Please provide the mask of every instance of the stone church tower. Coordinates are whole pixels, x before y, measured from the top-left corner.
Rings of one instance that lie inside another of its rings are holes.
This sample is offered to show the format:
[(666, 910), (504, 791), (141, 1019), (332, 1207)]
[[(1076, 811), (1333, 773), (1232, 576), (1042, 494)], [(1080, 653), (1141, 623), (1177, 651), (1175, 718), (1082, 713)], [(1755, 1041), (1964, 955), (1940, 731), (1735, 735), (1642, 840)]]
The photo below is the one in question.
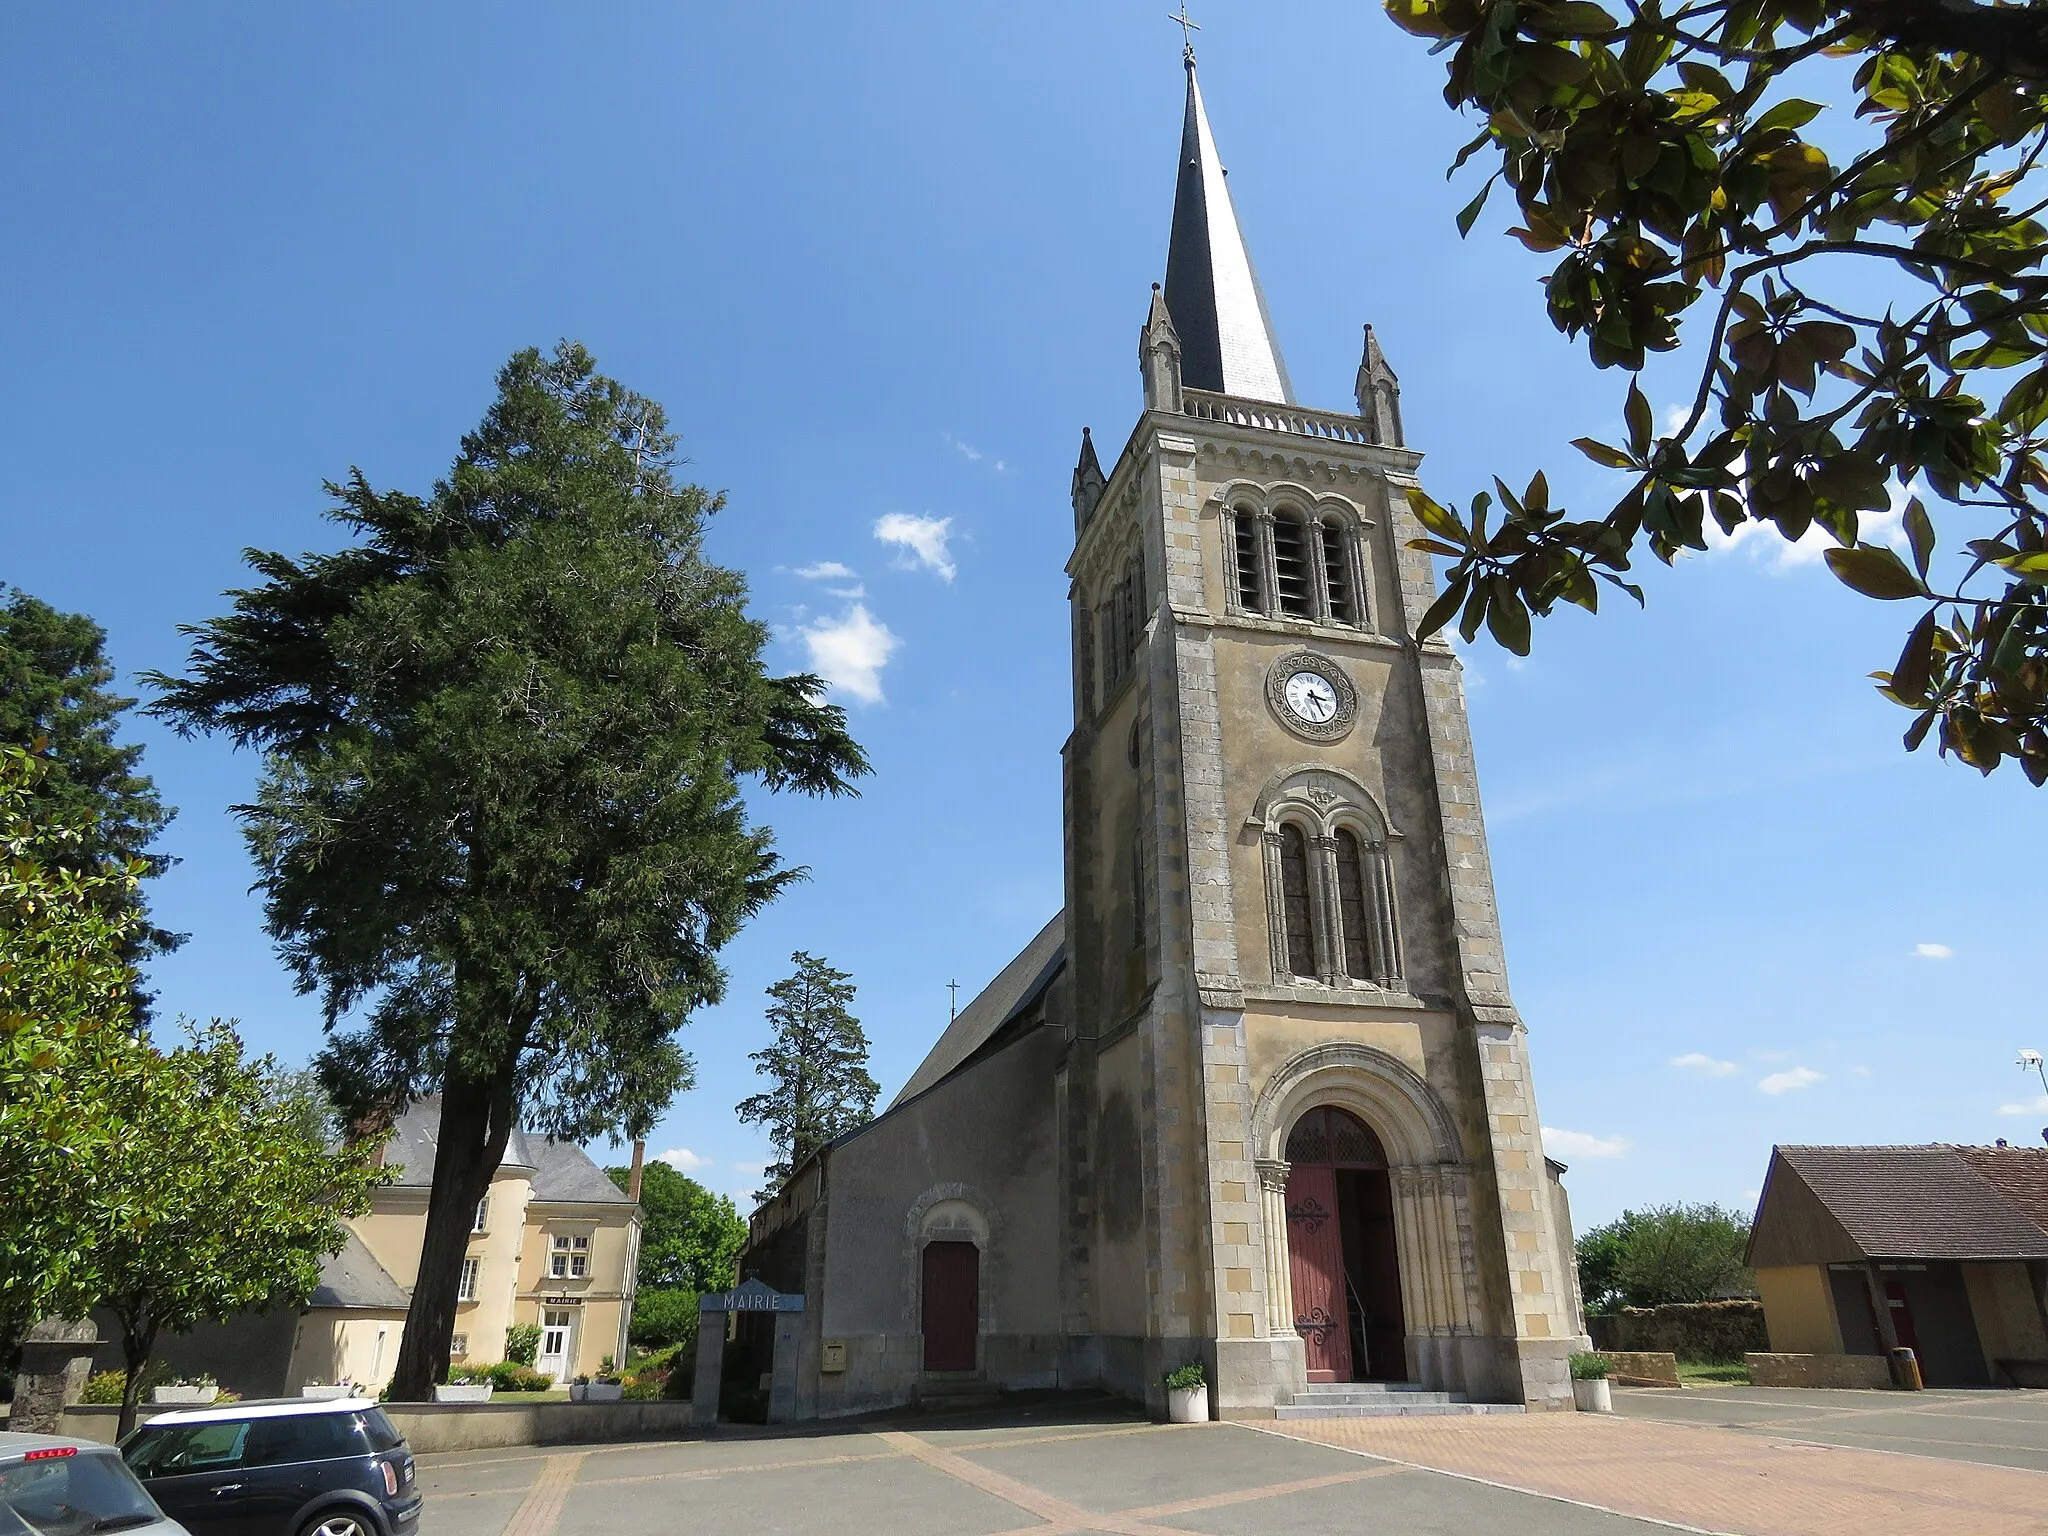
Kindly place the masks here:
[(1167, 270), (1139, 337), (1144, 413), (1106, 472), (1086, 432), (1072, 482), (1073, 729), (1063, 751), (1066, 908), (956, 1021), (884, 1116), (818, 1155), (755, 1217), (747, 1267), (811, 1299), (794, 1411), (829, 1415), (969, 1386), (1101, 1385), (1158, 1404), (1167, 1369), (1204, 1360), (1227, 1416), (1297, 1410), (1349, 1382), (1405, 1383), (1481, 1402), (1569, 1407), (1568, 1353), (1584, 1346), (1565, 1193), (1542, 1149), (1524, 1028), (1510, 1000), (1458, 663), (1442, 639), (1413, 639), (1435, 586), (1407, 498), (1421, 456), (1405, 444), (1398, 381), (1367, 328), (1354, 415), (1297, 405), (1219, 160), (1189, 52), (1184, 130)]

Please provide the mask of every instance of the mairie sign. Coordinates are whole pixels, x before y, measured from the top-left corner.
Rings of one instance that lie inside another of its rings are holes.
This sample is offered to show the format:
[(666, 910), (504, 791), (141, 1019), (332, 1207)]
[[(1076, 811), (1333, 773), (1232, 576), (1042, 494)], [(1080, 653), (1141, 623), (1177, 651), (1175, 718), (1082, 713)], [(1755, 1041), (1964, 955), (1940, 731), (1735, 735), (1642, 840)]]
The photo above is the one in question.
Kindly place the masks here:
[(700, 1312), (800, 1312), (804, 1310), (804, 1296), (799, 1294), (778, 1293), (760, 1279), (750, 1279), (731, 1292), (705, 1293), (700, 1296)]

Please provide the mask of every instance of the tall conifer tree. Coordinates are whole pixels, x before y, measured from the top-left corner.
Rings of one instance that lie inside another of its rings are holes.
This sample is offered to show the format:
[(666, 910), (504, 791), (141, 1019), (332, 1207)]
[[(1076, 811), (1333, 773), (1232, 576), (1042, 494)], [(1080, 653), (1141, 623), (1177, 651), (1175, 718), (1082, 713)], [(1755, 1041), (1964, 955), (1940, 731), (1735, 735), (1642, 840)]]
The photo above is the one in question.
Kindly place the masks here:
[(425, 1243), (392, 1390), (399, 1400), (422, 1400), (445, 1372), (469, 1224), (516, 1124), (575, 1139), (644, 1126), (691, 1076), (675, 1034), (693, 1009), (722, 995), (719, 953), (743, 922), (803, 871), (784, 866), (741, 802), (742, 779), (813, 794), (844, 794), (868, 766), (815, 676), (769, 677), (761, 661), (768, 631), (745, 614), (743, 578), (703, 558), (704, 523), (723, 501), (673, 478), (674, 442), (659, 406), (600, 375), (582, 347), (565, 343), (550, 357), (526, 349), (501, 370), (497, 400), (427, 497), (375, 490), (360, 472), (330, 488), (337, 520), (359, 540), (331, 555), (249, 554), (263, 584), (234, 594), (234, 612), (198, 628), (187, 678), (157, 677), (158, 710), (186, 730), (221, 731), (268, 754), (258, 800), (243, 810), (274, 934), (304, 988), (322, 992), (333, 1036), (321, 1062), (330, 1092), (357, 1120), (388, 1117), (414, 1094), (444, 1093)]
[(871, 1118), (879, 1089), (868, 1069), (869, 1041), (849, 1007), (855, 991), (849, 974), (835, 969), (822, 959), (800, 951), (791, 956), (797, 972), (767, 989), (774, 1002), (765, 1014), (776, 1034), (769, 1047), (749, 1057), (773, 1086), (736, 1106), (740, 1120), (767, 1126), (780, 1159), (765, 1170), (761, 1199), (769, 1199), (812, 1152)]

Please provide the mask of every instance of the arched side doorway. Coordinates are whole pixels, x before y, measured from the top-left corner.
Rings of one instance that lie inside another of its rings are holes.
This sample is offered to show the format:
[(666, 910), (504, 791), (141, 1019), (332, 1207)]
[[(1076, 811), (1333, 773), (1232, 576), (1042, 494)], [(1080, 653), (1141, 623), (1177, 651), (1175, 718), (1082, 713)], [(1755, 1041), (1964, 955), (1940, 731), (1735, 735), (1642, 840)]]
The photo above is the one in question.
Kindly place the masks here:
[(1400, 1262), (1388, 1158), (1379, 1138), (1362, 1121), (1339, 1107), (1324, 1105), (1309, 1109), (1295, 1122), (1286, 1142), (1287, 1177), (1285, 1203), (1294, 1328), (1303, 1339), (1310, 1382), (1366, 1380), (1403, 1381), (1408, 1377)]

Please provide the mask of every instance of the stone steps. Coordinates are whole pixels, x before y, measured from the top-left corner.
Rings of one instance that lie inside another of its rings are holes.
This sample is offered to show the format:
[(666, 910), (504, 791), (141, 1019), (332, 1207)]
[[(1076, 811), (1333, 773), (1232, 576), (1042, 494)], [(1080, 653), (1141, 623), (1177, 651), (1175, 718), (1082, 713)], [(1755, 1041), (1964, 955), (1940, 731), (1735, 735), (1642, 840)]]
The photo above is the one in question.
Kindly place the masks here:
[(1397, 1383), (1311, 1383), (1293, 1402), (1275, 1407), (1275, 1418), (1284, 1420), (1326, 1418), (1453, 1416), (1523, 1413), (1522, 1406), (1471, 1402), (1462, 1395)]

